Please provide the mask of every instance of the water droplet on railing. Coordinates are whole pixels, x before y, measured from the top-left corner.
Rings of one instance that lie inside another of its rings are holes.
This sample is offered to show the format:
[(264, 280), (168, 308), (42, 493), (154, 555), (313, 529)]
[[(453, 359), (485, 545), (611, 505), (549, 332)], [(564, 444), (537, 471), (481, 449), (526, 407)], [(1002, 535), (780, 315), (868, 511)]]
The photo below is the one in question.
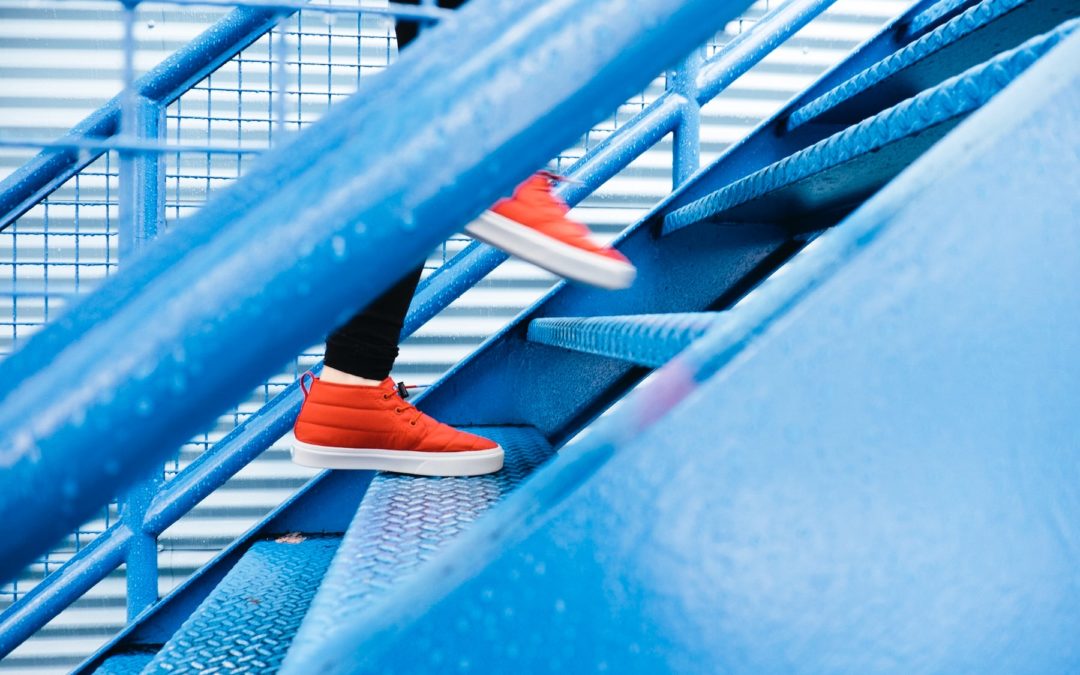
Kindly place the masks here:
[(347, 244), (345, 238), (339, 235), (337, 235), (331, 238), (331, 243), (335, 259), (339, 260), (343, 260), (347, 251)]

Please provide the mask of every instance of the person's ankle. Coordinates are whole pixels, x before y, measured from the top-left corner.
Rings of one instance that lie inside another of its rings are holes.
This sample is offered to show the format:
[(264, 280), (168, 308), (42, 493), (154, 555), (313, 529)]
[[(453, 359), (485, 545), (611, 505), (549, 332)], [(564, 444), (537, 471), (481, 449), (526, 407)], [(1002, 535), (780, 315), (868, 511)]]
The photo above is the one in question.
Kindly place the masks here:
[(328, 383), (358, 386), (379, 386), (382, 381), (369, 379), (353, 375), (324, 365), (320, 378), (321, 381)]

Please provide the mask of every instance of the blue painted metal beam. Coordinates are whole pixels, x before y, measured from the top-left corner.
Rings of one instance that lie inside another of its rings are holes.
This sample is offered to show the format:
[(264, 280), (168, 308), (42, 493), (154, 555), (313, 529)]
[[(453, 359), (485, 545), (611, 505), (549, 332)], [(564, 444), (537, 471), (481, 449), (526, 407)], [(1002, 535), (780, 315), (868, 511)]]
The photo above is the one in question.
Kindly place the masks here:
[(651, 368), (659, 368), (704, 334), (723, 316), (714, 312), (691, 313), (651, 314), (570, 318), (553, 317), (536, 319), (529, 323), (527, 338), (534, 343), (620, 359)]
[(1076, 448), (1080, 373), (1074, 347), (1080, 340), (1080, 239), (1076, 228), (1080, 93), (1080, 36), (1072, 37), (841, 225), (821, 238), (732, 312), (732, 316), (657, 374), (575, 448), (568, 448), (401, 592), (377, 604), (307, 665), (315, 672), (431, 672), (442, 658), (499, 672), (559, 672), (597, 669), (615, 672), (1071, 672), (1079, 668), (1080, 586), (1076, 581), (1080, 511), (1075, 488), (1080, 469)]
[(637, 89), (734, 15), (741, 6), (696, 0), (673, 8), (665, 2), (562, 0), (524, 9), (509, 0), (476, 0), (422, 38), (439, 59), (425, 58), (421, 49), (403, 56), (390, 76), (381, 77), (285, 146), (268, 154), (262, 163), (140, 258), (0, 365), (0, 377), (20, 383), (0, 403), (0, 513), (14, 528), (0, 546), (0, 579), (6, 579), (145, 469), (168, 453), (285, 360), (341, 322), (348, 310), (374, 297), (437, 245)]
[(1080, 20), (1073, 20), (1046, 34), (1032, 39), (879, 114), (677, 210), (665, 215), (663, 233), (668, 234), (689, 226), (706, 222), (752, 222), (788, 223), (799, 228), (817, 225), (810, 214), (838, 209), (856, 203), (889, 180), (964, 117), (981, 106), (1039, 58), (1080, 26)]

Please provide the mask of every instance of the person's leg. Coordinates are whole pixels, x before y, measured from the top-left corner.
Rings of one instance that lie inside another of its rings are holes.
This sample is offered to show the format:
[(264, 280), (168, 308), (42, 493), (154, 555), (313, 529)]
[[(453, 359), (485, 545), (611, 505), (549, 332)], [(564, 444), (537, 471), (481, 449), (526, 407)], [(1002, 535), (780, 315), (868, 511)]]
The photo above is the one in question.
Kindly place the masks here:
[[(412, 298), (422, 273), (422, 266), (409, 272), (398, 283), (336, 330), (328, 337), (321, 380), (332, 383), (375, 386), (388, 377), (399, 352), (400, 333)], [(396, 21), (395, 28), (399, 51), (408, 46), (419, 34), (419, 26), (413, 21)], [(457, 9), (467, 0), (439, 0), (438, 6), (448, 9)], [(419, 0), (397, 0), (405, 4), (417, 5)]]
[(422, 266), (410, 272), (391, 288), (355, 315), (345, 324), (333, 332), (327, 339), (322, 380), (342, 384), (376, 385), (388, 377), (399, 352), (400, 335), (409, 306), (422, 273)]

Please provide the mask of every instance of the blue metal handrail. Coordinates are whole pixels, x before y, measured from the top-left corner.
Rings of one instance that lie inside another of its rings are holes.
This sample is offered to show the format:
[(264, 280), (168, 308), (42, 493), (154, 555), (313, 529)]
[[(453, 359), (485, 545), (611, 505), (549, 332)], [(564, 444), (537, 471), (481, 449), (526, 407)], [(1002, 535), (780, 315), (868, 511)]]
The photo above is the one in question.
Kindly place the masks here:
[[(150, 541), (259, 454), (288, 429), (300, 405), (299, 390), (294, 384), (228, 435), (155, 494), (143, 494), (140, 511), (125, 522), (115, 524), (62, 568), (69, 573), (52, 574), (5, 613), (0, 624), (0, 654), (6, 653), (125, 560), (125, 550), (141, 537)], [(714, 58), (703, 64), (689, 63), (690, 68), (702, 67), (698, 77), (685, 70), (674, 78), (677, 84), (572, 166), (568, 174), (581, 182), (567, 184), (562, 196), (575, 204), (670, 132), (680, 129), (701, 104), (713, 98), (772, 49), (832, 4), (832, 0), (793, 0), (768, 13), (754, 27), (726, 44)], [(402, 333), (411, 334), (505, 259), (500, 251), (475, 243), (446, 263), (421, 285)], [(697, 158), (697, 133), (676, 135), (681, 158)], [(676, 184), (683, 182), (697, 166), (695, 160), (675, 162), (674, 177)], [(148, 605), (146, 598), (132, 605), (136, 611)], [(146, 565), (156, 564), (156, 560), (146, 559)]]

